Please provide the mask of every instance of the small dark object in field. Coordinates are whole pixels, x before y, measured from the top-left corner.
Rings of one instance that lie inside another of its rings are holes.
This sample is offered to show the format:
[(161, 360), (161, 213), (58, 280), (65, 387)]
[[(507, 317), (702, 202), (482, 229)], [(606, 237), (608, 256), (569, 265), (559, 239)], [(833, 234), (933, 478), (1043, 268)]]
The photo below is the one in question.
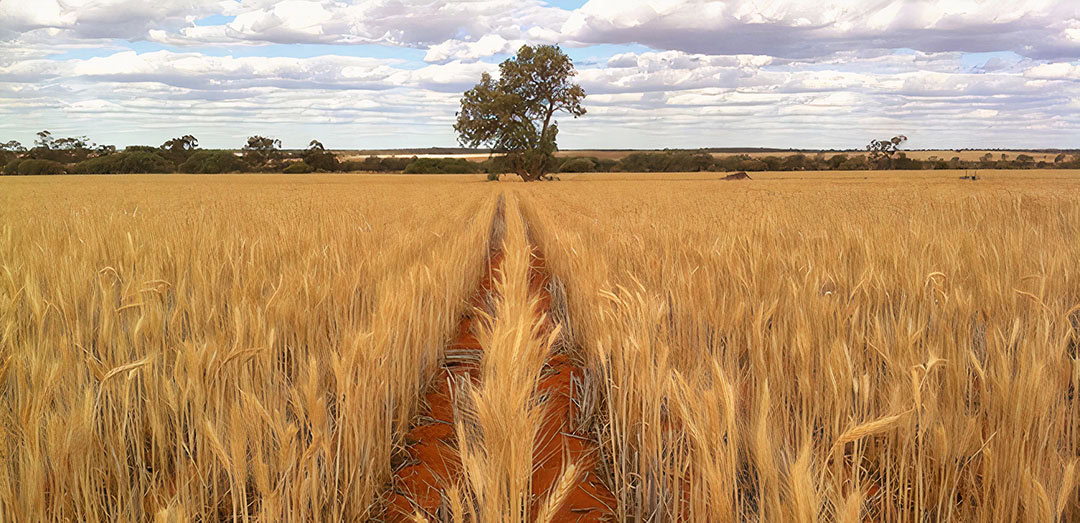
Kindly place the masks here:
[(968, 180), (975, 181), (979, 179), (977, 175), (971, 174), (973, 175), (967, 175), (963, 176), (962, 175), (960, 179), (964, 180)]
[(753, 180), (745, 171), (741, 171), (725, 176), (722, 180), (728, 181), (733, 180), (742, 180), (746, 179), (749, 180)]

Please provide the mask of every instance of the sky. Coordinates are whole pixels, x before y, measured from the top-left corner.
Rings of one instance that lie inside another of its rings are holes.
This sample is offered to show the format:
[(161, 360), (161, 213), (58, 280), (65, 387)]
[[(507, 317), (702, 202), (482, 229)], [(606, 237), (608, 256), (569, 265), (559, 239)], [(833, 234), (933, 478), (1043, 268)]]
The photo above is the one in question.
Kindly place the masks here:
[(559, 144), (562, 149), (685, 148), (710, 147), (861, 148), (871, 139), (906, 134), (909, 148), (1080, 148), (1080, 0), (474, 0), (0, 0), (0, 142), (14, 139), (30, 146), (36, 132), (47, 128), (56, 136), (85, 135), (98, 144), (158, 145), (172, 137), (194, 134), (203, 147), (236, 148), (253, 134), (280, 138), (288, 149), (304, 147), (312, 138), (338, 149), (456, 146), (452, 125), (461, 94), (524, 44), (558, 44), (574, 59), (588, 112), (582, 119), (561, 118)]

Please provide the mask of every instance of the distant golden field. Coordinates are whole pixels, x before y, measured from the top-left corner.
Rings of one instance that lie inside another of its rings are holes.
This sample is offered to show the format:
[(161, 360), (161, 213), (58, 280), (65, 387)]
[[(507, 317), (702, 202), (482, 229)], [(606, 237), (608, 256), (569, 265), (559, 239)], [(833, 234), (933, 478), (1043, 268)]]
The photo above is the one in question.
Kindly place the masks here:
[[(447, 348), (463, 315), (476, 313), (475, 335), (483, 350), (475, 383), (461, 383), (465, 398), (453, 398), (454, 451), (463, 465), (434, 513), (416, 505), (413, 520), (553, 521), (574, 482), (589, 480), (611, 492), (612, 502), (597, 500), (597, 519), (671, 521), (1080, 521), (1080, 171), (988, 171), (977, 181), (960, 180), (963, 171), (750, 173), (754, 180), (725, 182), (718, 173), (564, 175), (555, 183), (485, 183), (482, 176), (254, 175), (58, 176), (0, 180), (0, 521), (390, 520), (386, 500), (403, 495), (396, 478), (415, 429), (433, 407), (425, 396), (442, 364), (461, 355)], [(536, 495), (531, 479), (542, 465), (533, 450), (551, 398), (539, 387), (558, 351), (585, 369), (571, 385), (575, 434), (598, 448), (590, 460), (561, 468), (552, 490)], [(540, 265), (551, 272), (542, 293), (530, 285)], [(480, 306), (471, 301), (487, 274), (495, 279)]]

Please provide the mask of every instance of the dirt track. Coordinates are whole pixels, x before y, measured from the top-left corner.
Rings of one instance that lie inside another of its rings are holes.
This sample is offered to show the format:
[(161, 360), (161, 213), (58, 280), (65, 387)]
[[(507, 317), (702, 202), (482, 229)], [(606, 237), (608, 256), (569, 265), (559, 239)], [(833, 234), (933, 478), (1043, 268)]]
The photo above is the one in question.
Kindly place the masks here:
[[(404, 439), (407, 447), (396, 460), (386, 516), (391, 521), (412, 521), (417, 514), (435, 519), (448, 517), (445, 492), (463, 481), (462, 465), (456, 442), (454, 398), (462, 379), (477, 385), (481, 381), (484, 349), (475, 334), (481, 310), (491, 311), (491, 303), (498, 298), (494, 278), (505, 256), (494, 234), (486, 271), (466, 313), (458, 325), (455, 337), (446, 350), (444, 362), (425, 393), (420, 416)], [(598, 448), (581, 419), (587, 376), (569, 343), (557, 344), (543, 366), (534, 394), (543, 400), (545, 418), (534, 441), (531, 518), (536, 518), (541, 505), (555, 487), (567, 465), (574, 463), (579, 471), (565, 499), (553, 516), (553, 521), (598, 521), (610, 517), (615, 507), (615, 498), (595, 471)], [(535, 245), (530, 243), (529, 292), (538, 302), (534, 315), (545, 337), (556, 329), (553, 312), (552, 280), (543, 255)]]

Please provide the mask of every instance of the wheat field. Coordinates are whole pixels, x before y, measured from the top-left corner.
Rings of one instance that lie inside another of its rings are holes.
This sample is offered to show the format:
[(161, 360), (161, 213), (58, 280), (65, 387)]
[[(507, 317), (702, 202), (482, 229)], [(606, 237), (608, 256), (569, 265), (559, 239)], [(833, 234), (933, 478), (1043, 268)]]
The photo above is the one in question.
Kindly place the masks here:
[[(431, 407), (425, 399), (463, 315), (477, 314), (476, 337), (483, 350), (475, 381), (463, 380), (454, 399), (453, 433), (461, 465), (442, 493), (444, 508), (407, 515), (414, 520), (493, 521), (556, 520), (577, 481), (594, 481), (613, 496), (598, 521), (1074, 521), (1080, 518), (1080, 271), (1080, 177), (1065, 171), (991, 172), (978, 182), (960, 181), (956, 172), (921, 173), (755, 173), (753, 181), (727, 182), (696, 174), (567, 176), (559, 183), (484, 183), (476, 176), (163, 176), (7, 178), (0, 185), (0, 521), (343, 521), (397, 519), (386, 511), (410, 432)], [(573, 392), (575, 437), (590, 440), (596, 449), (588, 461), (561, 460), (551, 491), (535, 493), (539, 428), (552, 414), (542, 383), (556, 351), (576, 361), (584, 373)], [(486, 269), (496, 274), (484, 310), (469, 310)], [(550, 276), (541, 292), (529, 284), (541, 259)], [(501, 266), (491, 266), (492, 250), (501, 252)]]

